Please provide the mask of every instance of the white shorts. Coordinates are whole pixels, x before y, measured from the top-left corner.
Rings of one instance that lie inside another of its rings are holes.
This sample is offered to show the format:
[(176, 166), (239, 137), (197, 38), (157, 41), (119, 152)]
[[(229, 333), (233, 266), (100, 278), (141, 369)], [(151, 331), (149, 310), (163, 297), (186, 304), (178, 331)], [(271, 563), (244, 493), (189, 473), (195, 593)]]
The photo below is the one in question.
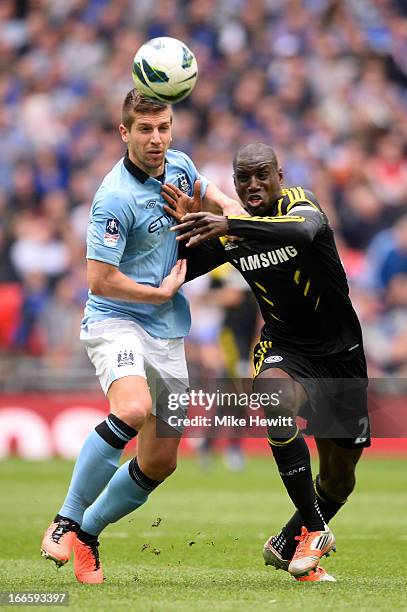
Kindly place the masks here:
[[(182, 394), (187, 392), (189, 385), (183, 338), (169, 339), (154, 338), (135, 322), (118, 319), (107, 319), (90, 325), (85, 329), (81, 330), (80, 338), (84, 343), (89, 357), (96, 370), (103, 391), (106, 395), (110, 386), (114, 381), (120, 378), (133, 375), (143, 376), (147, 381), (152, 398), (152, 414), (167, 422), (169, 416), (174, 415), (174, 411), (168, 409), (168, 394)], [(178, 414), (183, 419), (186, 415), (186, 407)], [(180, 431), (183, 429), (175, 427)]]

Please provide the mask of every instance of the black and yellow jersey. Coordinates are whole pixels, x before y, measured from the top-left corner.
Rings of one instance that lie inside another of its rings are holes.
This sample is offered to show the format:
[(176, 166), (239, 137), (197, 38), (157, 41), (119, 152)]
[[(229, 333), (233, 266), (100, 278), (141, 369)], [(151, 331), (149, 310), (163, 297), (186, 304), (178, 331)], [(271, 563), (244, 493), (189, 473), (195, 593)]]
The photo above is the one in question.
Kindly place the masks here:
[(306, 355), (324, 355), (335, 354), (351, 348), (362, 341), (362, 334), (359, 322), (350, 300), (346, 276), (337, 251), (332, 230), (325, 215), (313, 193), (300, 187), (282, 189), (282, 196), (274, 203), (270, 216), (228, 216), (229, 236), (207, 241), (198, 247), (187, 249), (188, 270), (186, 282), (227, 261), (240, 271), (256, 296), (265, 322), (261, 339), (272, 342), (273, 346), (294, 350)]

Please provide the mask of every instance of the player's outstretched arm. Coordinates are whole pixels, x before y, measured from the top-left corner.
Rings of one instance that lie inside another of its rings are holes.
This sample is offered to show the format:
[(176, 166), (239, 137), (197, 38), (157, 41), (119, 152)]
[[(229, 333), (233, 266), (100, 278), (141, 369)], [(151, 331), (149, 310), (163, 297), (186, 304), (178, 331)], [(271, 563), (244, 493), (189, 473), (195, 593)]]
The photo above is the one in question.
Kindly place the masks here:
[(202, 204), (207, 208), (217, 206), (221, 209), (224, 215), (230, 214), (239, 215), (243, 215), (247, 214), (238, 202), (228, 197), (213, 183), (209, 183), (206, 190), (204, 198), (201, 197), (201, 182), (198, 178), (194, 184), (194, 192), (192, 198), (184, 193), (177, 187), (171, 183), (167, 183), (163, 186), (161, 194), (168, 204), (164, 206), (165, 212), (171, 216), (179, 223), (185, 214), (199, 212), (202, 210)]
[(311, 243), (319, 231), (323, 228), (326, 223), (324, 215), (320, 212), (312, 209), (301, 210), (301, 215), (286, 215), (278, 217), (263, 217), (232, 215), (226, 217), (206, 213), (186, 214), (180, 224), (171, 229), (182, 233), (177, 237), (177, 241), (187, 241), (187, 246), (195, 246), (208, 239), (224, 235), (230, 235), (279, 244), (288, 241), (293, 245), (304, 246)]
[(134, 281), (121, 272), (118, 268), (110, 264), (104, 262), (88, 259), (87, 270), (88, 282), (90, 290), (96, 295), (119, 300), (160, 305), (172, 298), (184, 282), (186, 274), (186, 259), (178, 260), (168, 276), (164, 279), (160, 287), (155, 287), (140, 284)]

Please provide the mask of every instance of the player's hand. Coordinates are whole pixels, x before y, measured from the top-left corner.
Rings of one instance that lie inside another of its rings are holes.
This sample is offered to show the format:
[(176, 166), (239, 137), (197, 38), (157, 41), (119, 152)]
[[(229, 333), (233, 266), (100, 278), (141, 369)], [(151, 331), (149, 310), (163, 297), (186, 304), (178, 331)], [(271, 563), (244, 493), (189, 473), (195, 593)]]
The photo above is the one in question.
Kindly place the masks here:
[(188, 213), (193, 213), (201, 211), (202, 205), (201, 192), (201, 181), (197, 179), (194, 184), (193, 198), (184, 193), (177, 187), (169, 182), (163, 185), (161, 193), (168, 205), (164, 205), (165, 212), (174, 218), (177, 222), (181, 222), (183, 216)]
[(228, 234), (228, 221), (226, 217), (217, 215), (207, 212), (200, 212), (196, 213), (187, 213), (182, 219), (182, 223), (171, 228), (171, 231), (179, 231), (183, 233), (177, 237), (177, 241), (187, 241), (186, 247), (195, 246), (211, 238), (222, 236)]
[(173, 297), (177, 292), (183, 283), (184, 283), (187, 269), (187, 263), (185, 258), (178, 260), (168, 276), (164, 278), (160, 287), (160, 295), (163, 299), (163, 303), (167, 301)]

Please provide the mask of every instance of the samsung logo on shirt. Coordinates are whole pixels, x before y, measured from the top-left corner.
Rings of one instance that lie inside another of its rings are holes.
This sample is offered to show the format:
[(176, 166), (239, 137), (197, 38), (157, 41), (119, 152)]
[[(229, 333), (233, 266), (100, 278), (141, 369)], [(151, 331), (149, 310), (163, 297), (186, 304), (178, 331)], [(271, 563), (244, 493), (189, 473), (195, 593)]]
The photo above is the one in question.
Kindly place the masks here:
[(248, 271), (258, 269), (262, 267), (268, 268), (271, 265), (277, 265), (297, 256), (298, 252), (294, 246), (287, 246), (281, 248), (262, 253), (239, 258), (235, 263), (239, 263), (242, 271)]

